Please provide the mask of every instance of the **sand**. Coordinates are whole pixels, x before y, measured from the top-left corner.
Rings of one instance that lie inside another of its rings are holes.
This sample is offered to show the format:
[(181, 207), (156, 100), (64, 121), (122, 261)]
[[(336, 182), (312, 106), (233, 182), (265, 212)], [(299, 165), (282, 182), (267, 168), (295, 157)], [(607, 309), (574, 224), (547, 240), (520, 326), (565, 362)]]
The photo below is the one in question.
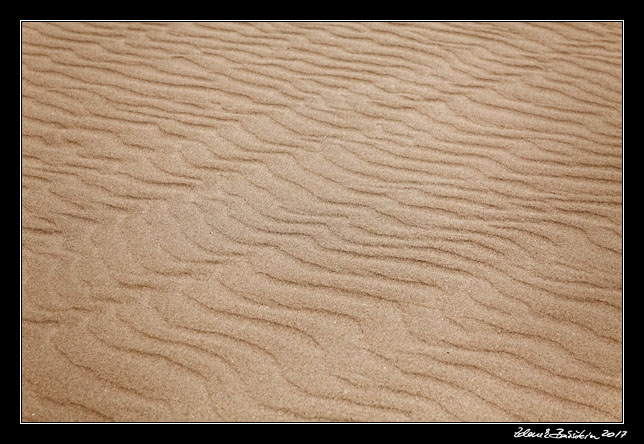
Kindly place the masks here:
[(621, 421), (622, 405), (622, 23), (28, 23), (22, 24), (22, 420), (32, 421)]

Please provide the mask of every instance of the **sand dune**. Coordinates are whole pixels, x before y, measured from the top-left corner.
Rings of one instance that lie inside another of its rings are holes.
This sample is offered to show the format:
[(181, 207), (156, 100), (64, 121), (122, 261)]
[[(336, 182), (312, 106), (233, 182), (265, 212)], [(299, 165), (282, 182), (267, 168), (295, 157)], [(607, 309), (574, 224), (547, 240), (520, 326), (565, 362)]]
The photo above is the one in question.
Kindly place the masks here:
[(22, 419), (28, 421), (621, 421), (622, 405), (622, 24), (616, 23), (22, 23)]

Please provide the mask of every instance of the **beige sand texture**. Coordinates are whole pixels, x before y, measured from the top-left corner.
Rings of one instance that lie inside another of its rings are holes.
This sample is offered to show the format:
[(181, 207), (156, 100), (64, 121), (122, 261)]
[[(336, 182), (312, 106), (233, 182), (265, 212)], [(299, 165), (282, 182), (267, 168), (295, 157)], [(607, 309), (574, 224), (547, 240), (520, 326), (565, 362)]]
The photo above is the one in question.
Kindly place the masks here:
[(22, 421), (622, 421), (622, 23), (327, 22), (75, 23), (24, 22), (22, 30)]

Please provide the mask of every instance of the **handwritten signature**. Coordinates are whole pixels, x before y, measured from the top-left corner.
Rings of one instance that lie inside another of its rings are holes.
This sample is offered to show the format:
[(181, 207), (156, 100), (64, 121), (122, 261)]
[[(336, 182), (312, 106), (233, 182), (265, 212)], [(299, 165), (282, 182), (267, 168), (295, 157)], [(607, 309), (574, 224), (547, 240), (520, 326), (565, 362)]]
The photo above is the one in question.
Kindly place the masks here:
[(514, 433), (514, 438), (536, 438), (559, 439), (601, 439), (602, 437), (609, 438), (622, 438), (626, 435), (627, 431), (612, 432), (608, 430), (604, 430), (602, 434), (598, 436), (591, 432), (587, 432), (586, 430), (566, 430), (562, 428), (558, 428), (553, 431), (548, 428), (542, 432), (533, 432), (530, 428), (524, 429), (520, 426), (518, 431)]

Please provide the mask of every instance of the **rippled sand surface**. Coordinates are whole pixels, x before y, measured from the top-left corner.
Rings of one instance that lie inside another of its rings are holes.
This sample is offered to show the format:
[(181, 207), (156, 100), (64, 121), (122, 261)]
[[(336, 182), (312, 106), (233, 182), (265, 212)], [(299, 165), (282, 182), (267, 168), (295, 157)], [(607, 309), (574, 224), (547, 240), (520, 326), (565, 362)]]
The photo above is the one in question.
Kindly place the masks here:
[(622, 23), (35, 23), (22, 24), (22, 419), (31, 421), (621, 421), (622, 412)]

